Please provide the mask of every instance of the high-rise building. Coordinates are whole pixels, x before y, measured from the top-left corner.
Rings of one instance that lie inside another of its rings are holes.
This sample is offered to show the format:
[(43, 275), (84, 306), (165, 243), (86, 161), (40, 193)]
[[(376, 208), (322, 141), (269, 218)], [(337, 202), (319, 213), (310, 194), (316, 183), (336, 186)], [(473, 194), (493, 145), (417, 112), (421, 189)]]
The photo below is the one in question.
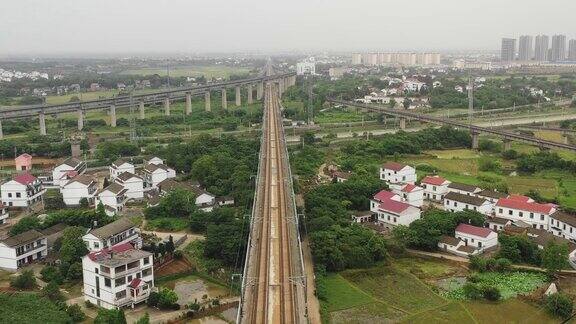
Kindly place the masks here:
[(568, 60), (572, 61), (576, 61), (576, 39), (571, 39), (569, 42), (568, 56)]
[(502, 38), (501, 55), (501, 60), (504, 62), (510, 62), (514, 60), (515, 59), (516, 49), (516, 39), (508, 38)]
[(550, 61), (555, 62), (564, 61), (566, 58), (566, 36), (564, 35), (555, 35), (552, 37), (551, 54)]
[(518, 59), (521, 61), (525, 61), (532, 60), (533, 58), (533, 36), (524, 35), (519, 37), (519, 44)]
[(547, 35), (538, 35), (535, 39), (535, 44), (534, 59), (537, 61), (546, 61), (548, 60), (549, 38)]

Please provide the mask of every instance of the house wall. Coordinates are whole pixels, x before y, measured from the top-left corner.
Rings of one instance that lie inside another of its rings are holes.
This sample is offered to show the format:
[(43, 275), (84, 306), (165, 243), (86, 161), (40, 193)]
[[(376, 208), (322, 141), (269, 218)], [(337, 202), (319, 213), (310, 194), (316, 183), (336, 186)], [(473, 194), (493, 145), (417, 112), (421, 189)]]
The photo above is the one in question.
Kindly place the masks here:
[(430, 200), (439, 201), (443, 200), (444, 195), (448, 193), (448, 187), (447, 189), (448, 184), (437, 186), (429, 184), (424, 183), (420, 185), (424, 188), (424, 198)]
[(377, 221), (381, 224), (389, 228), (399, 225), (403, 225), (407, 226), (414, 221), (420, 218), (420, 211), (415, 208), (409, 208), (408, 210), (399, 215), (392, 213), (384, 211), (379, 210), (375, 213), (377, 213)]
[(89, 202), (94, 203), (95, 189), (94, 185), (92, 188), (92, 192), (89, 192), (91, 188), (85, 185), (78, 182), (74, 182), (70, 184), (63, 187), (60, 191), (63, 197), (64, 203), (69, 206), (75, 206), (79, 205), (82, 198), (87, 198)]
[(492, 215), (492, 206), (489, 202), (485, 202), (482, 206), (477, 206), (461, 202), (448, 199), (444, 198), (444, 209), (453, 212), (457, 212), (467, 210), (474, 210), (486, 215)]
[(128, 199), (143, 199), (144, 197), (144, 180), (136, 177), (134, 177), (125, 182), (121, 182), (117, 179), (116, 178), (115, 182), (121, 185), (126, 189), (127, 189), (126, 195)]
[(129, 163), (125, 163), (120, 166), (117, 166), (117, 168), (112, 167), (111, 165), (109, 169), (110, 173), (110, 176), (112, 180), (116, 178), (119, 175), (125, 172), (135, 173), (135, 166)]
[(513, 209), (505, 207), (495, 206), (495, 216), (508, 219), (515, 221), (520, 220), (530, 224), (534, 227), (540, 229), (549, 230), (549, 214), (533, 213), (528, 211)]
[[(466, 246), (471, 246), (481, 251), (497, 245), (498, 243), (498, 237), (496, 233), (492, 233), (486, 238), (456, 231), (455, 233), (455, 237), (460, 239), (465, 242)], [(481, 243), (481, 246), (478, 244)]]
[(550, 231), (555, 235), (576, 242), (576, 228), (570, 225), (558, 220), (554, 219), (550, 217)]
[(386, 169), (380, 168), (380, 178), (385, 181), (389, 183), (407, 183), (414, 184), (416, 180), (416, 173), (414, 168), (408, 166), (403, 169), (399, 171), (389, 170), (391, 169)]

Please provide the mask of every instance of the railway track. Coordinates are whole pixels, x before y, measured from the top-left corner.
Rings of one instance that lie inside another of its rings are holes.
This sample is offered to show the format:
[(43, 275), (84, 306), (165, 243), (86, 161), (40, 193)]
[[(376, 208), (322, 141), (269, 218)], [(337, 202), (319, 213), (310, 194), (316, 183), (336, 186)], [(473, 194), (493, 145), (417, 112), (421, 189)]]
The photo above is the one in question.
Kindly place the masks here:
[(297, 279), (303, 272), (301, 261), (300, 241), (297, 232), (297, 225), (293, 203), (291, 180), (284, 137), (277, 84), (266, 83), (264, 95), (264, 115), (259, 172), (249, 244), (239, 318), (239, 323), (305, 323), (305, 310), (304, 284)]

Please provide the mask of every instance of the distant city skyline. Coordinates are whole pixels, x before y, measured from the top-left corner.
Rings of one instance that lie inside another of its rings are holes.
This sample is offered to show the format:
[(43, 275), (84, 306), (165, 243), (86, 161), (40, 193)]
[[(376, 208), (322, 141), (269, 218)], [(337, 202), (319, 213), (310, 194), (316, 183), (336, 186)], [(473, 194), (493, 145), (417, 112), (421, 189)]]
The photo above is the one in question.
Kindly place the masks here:
[[(572, 61), (576, 60), (576, 38), (572, 39), (568, 38), (565, 34), (554, 34), (551, 38), (551, 42), (549, 43), (550, 37), (547, 35), (537, 35), (533, 43), (534, 36), (530, 35), (522, 35), (517, 38), (519, 39), (503, 37), (501, 40), (500, 60), (504, 62), (519, 61), (540, 61), (557, 62)], [(518, 47), (516, 47), (516, 41), (518, 41)]]
[(562, 8), (547, 16), (540, 6), (503, 5), (501, 1), (487, 0), (463, 4), (457, 0), (388, 2), (372, 0), (295, 0), (287, 2), (269, 2), (261, 0), (230, 1), (218, 0), (199, 2), (184, 0), (159, 1), (147, 0), (109, 0), (89, 1), (61, 0), (57, 2), (41, 0), (3, 0), (0, 15), (0, 55), (34, 54), (135, 53), (230, 53), (247, 52), (251, 53), (301, 51), (337, 51), (344, 52), (367, 51), (457, 51), (484, 50), (497, 51), (500, 47), (499, 38), (515, 35), (566, 34), (568, 39), (576, 38), (576, 31), (573, 27), (573, 14), (576, 10), (576, 1), (550, 0), (544, 5), (548, 8)]

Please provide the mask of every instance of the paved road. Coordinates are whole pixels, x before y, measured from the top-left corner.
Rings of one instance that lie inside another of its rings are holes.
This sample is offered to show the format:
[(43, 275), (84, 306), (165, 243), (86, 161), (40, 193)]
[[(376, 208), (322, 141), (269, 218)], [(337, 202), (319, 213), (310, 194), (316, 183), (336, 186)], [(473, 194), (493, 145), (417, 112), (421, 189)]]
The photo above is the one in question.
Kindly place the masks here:
[(310, 324), (321, 324), (320, 309), (320, 305), (318, 300), (315, 294), (315, 281), (314, 268), (312, 256), (309, 244), (308, 238), (305, 238), (302, 242), (304, 265), (306, 273), (307, 297), (307, 301), (308, 319)]

